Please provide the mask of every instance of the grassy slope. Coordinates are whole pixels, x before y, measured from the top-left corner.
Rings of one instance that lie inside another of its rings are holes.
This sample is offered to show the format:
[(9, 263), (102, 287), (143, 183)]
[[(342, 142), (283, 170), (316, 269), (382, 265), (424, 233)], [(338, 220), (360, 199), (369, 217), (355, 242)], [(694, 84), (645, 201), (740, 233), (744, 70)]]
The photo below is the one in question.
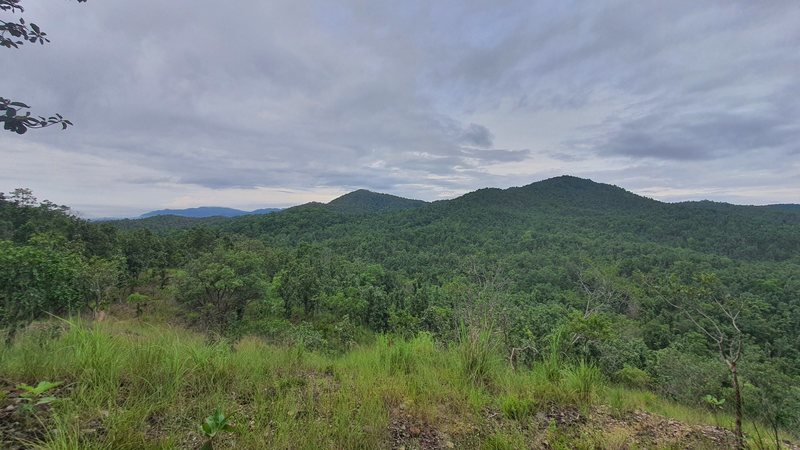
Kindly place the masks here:
[[(673, 404), (646, 392), (586, 382), (589, 377), (574, 366), (554, 370), (543, 363), (531, 370), (514, 371), (490, 351), (482, 354), (473, 344), (441, 348), (424, 334), (408, 342), (380, 336), (373, 345), (356, 348), (342, 356), (325, 356), (295, 347), (277, 347), (251, 337), (235, 343), (209, 341), (206, 337), (170, 325), (113, 320), (91, 326), (60, 323), (39, 324), (18, 337), (11, 346), (0, 347), (0, 389), (9, 390), (20, 381), (32, 384), (42, 380), (66, 382), (55, 394), (61, 399), (50, 407), (40, 407), (36, 415), (48, 425), (44, 429), (34, 420), (15, 412), (7, 416), (40, 431), (38, 436), (29, 430), (28, 439), (40, 439), (36, 447), (54, 449), (197, 448), (203, 443), (198, 424), (218, 406), (231, 413), (240, 433), (222, 436), (214, 448), (307, 448), (311, 449), (382, 448), (687, 448), (723, 448), (727, 434), (708, 426), (691, 426), (697, 424), (730, 423), (730, 419)], [(481, 376), (473, 376), (476, 362), (484, 369)], [(14, 402), (8, 398), (0, 401), (0, 410)], [(679, 423), (644, 411), (680, 419)]]

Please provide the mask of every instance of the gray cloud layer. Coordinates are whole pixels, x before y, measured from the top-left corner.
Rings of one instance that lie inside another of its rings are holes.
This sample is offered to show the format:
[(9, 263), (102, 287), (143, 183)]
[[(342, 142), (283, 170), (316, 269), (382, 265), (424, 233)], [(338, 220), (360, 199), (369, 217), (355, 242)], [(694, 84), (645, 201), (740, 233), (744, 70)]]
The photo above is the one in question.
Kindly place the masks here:
[(55, 2), (27, 0), (27, 14), (51, 35), (52, 45), (1, 51), (4, 66), (14, 66), (0, 94), (24, 100), (43, 112), (60, 111), (77, 123), (68, 133), (45, 130), (19, 137), (1, 134), (0, 191), (28, 185), (55, 201), (73, 204), (93, 216), (170, 206), (193, 206), (225, 201), (228, 206), (268, 206), (311, 199), (323, 200), (353, 188), (363, 187), (432, 200), (480, 187), (523, 184), (563, 172), (584, 175), (670, 200), (701, 196), (750, 203), (800, 201), (800, 26), (800, 9), (794, 1), (756, 2), (622, 1), (575, 2), (483, 1), (391, 2), (243, 1), (223, 5), (205, 0)]

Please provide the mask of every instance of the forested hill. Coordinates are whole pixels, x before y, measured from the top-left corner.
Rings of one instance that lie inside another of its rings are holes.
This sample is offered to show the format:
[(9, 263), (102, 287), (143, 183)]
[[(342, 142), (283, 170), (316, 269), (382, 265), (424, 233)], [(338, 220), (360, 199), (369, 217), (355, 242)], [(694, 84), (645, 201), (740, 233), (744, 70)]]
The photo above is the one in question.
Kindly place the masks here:
[[(705, 202), (683, 203), (665, 203), (639, 196), (618, 187), (569, 176), (564, 176), (505, 190), (490, 188), (478, 190), (454, 199), (427, 203), (407, 203), (412, 201), (358, 190), (326, 204), (308, 204), (268, 216), (252, 216), (216, 221), (212, 225), (224, 231), (241, 233), (275, 242), (290, 243), (329, 240), (343, 246), (374, 239), (380, 248), (394, 242), (407, 251), (427, 252), (434, 248), (444, 248), (446, 254), (494, 251), (500, 253), (516, 251), (521, 243), (562, 241), (573, 247), (570, 253), (591, 253), (591, 247), (604, 256), (609, 250), (601, 246), (609, 241), (625, 245), (654, 244), (738, 259), (761, 260), (784, 260), (797, 258), (800, 253), (800, 214), (789, 210)], [(153, 229), (163, 229), (162, 224), (131, 221), (123, 226), (138, 225)]]
[(413, 200), (387, 194), (377, 193), (362, 189), (348, 193), (331, 201), (325, 207), (332, 211), (347, 214), (360, 214), (381, 213), (398, 211), (418, 208), (424, 206), (426, 202), (419, 200)]
[(610, 209), (615, 212), (636, 210), (643, 211), (660, 207), (662, 203), (634, 194), (618, 187), (572, 176), (561, 176), (537, 182), (521, 187), (513, 187), (505, 190), (488, 188), (466, 194), (451, 201), (452, 203), (469, 207), (489, 207), (495, 209), (520, 209), (527, 210), (543, 208), (565, 210), (585, 209), (601, 211)]
[(175, 215), (153, 215), (155, 216), (137, 219), (121, 219), (100, 221), (97, 223), (108, 224), (121, 230), (128, 230), (145, 229), (154, 232), (167, 232), (174, 230), (192, 228), (202, 226), (218, 226), (225, 222), (228, 218), (220, 216), (204, 217), (190, 217)]
[(766, 205), (765, 208), (766, 208), (791, 212), (800, 213), (800, 204), (773, 204), (771, 205)]
[[(164, 232), (174, 229), (182, 229), (200, 226), (218, 226), (224, 223), (225, 219), (272, 214), (284, 210), (277, 208), (268, 208), (247, 212), (229, 208), (203, 207), (183, 210), (160, 210), (144, 214), (138, 219), (126, 219), (106, 221), (121, 229), (129, 230), (140, 229), (146, 229), (156, 232)], [(418, 208), (427, 204), (427, 202), (416, 200), (360, 189), (336, 198), (328, 203), (313, 202), (293, 207), (288, 209), (295, 212), (305, 210), (321, 210), (350, 215), (362, 215), (400, 211)]]
[(264, 208), (251, 211), (246, 211), (232, 208), (218, 207), (196, 207), (196, 208), (156, 210), (145, 213), (140, 216), (142, 219), (151, 217), (169, 215), (174, 216), (198, 218), (215, 217), (236, 217), (246, 215), (268, 214), (280, 211), (283, 208)]

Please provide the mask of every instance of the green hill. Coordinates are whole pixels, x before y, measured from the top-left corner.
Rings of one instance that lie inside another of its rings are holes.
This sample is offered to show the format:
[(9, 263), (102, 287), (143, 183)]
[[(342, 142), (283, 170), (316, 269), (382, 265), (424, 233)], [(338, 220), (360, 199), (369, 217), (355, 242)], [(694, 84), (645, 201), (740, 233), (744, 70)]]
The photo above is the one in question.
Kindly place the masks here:
[(349, 193), (330, 201), (326, 206), (328, 210), (346, 214), (366, 214), (392, 212), (413, 209), (424, 206), (426, 202), (419, 200), (413, 200), (387, 194), (373, 192), (367, 190), (361, 189)]

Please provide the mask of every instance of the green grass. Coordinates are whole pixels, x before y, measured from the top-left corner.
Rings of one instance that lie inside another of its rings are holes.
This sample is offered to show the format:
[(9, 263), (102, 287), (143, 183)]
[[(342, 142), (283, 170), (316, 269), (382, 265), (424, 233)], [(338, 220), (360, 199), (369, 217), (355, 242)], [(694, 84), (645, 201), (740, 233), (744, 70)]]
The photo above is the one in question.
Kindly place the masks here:
[[(92, 325), (52, 321), (26, 330), (10, 345), (0, 348), (0, 379), (9, 384), (62, 380), (50, 413), (41, 415), (47, 431), (34, 446), (49, 449), (115, 449), (198, 448), (204, 442), (199, 424), (218, 407), (229, 416), (239, 432), (222, 434), (215, 439), (215, 448), (330, 449), (380, 449), (393, 447), (392, 427), (404, 421), (430, 430), (457, 448), (515, 448), (548, 439), (548, 425), (537, 422), (536, 416), (561, 407), (582, 407), (588, 415), (590, 404), (603, 403), (621, 415), (634, 410), (646, 410), (692, 423), (715, 424), (709, 413), (675, 405), (647, 392), (605, 385), (593, 365), (564, 366), (561, 380), (553, 381), (549, 370), (513, 370), (494, 354), (487, 353), (490, 344), (483, 335), (448, 347), (437, 344), (427, 333), (408, 340), (380, 335), (374, 344), (359, 346), (340, 356), (325, 355), (296, 347), (276, 346), (250, 336), (235, 342), (208, 337), (168, 325), (116, 320)], [(603, 438), (623, 449), (626, 436), (623, 429)]]

